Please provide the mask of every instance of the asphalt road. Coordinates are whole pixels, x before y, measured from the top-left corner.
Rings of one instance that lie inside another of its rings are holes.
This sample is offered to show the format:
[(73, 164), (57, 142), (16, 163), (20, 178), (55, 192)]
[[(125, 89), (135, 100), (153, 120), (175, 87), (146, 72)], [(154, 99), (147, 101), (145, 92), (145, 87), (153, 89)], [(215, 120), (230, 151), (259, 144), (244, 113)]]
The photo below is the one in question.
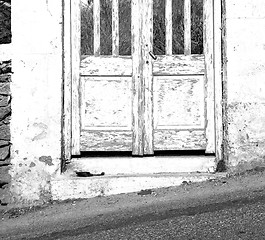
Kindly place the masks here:
[[(216, 184), (209, 183), (204, 186), (195, 185), (187, 186), (158, 191), (154, 194), (143, 196), (125, 195), (118, 200), (114, 197), (100, 199), (94, 206), (92, 203), (83, 205), (75, 204), (76, 209), (72, 215), (48, 221), (43, 220), (43, 223), (37, 218), (30, 224), (19, 227), (14, 222), (11, 231), (6, 227), (1, 239), (95, 239), (99, 240), (104, 239), (218, 239), (265, 239), (265, 199), (264, 176), (260, 175), (259, 179), (252, 176), (252, 180), (246, 180), (244, 185), (241, 180), (235, 180), (233, 184), (228, 180), (224, 180)], [(41, 218), (46, 219), (59, 212), (56, 206), (53, 213), (35, 212)], [(102, 208), (103, 201), (105, 205), (110, 205), (109, 210), (99, 211), (94, 209), (96, 205)], [(21, 217), (21, 221), (31, 221), (30, 215)], [(126, 205), (129, 199), (133, 199), (134, 203)], [(19, 222), (20, 216), (14, 220)], [(251, 182), (253, 186), (246, 186)], [(253, 184), (254, 179), (257, 183)], [(93, 208), (94, 214), (91, 213)], [(263, 182), (258, 186), (256, 185)]]

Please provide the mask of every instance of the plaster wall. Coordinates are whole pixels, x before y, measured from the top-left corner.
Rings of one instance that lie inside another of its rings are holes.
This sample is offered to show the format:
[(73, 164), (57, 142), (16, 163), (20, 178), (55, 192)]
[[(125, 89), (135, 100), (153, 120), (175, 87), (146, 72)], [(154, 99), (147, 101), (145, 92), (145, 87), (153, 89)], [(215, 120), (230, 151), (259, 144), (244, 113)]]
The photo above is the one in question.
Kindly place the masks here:
[(62, 0), (29, 0), (25, 1), (17, 0), (12, 0), (12, 45), (13, 49), (12, 62), (12, 67), (13, 73), (11, 86), (12, 98), (11, 140), (12, 144), (11, 153), (11, 160), (12, 166), (10, 173), (12, 180), (10, 188), (12, 197), (11, 202), (22, 204), (24, 203), (28, 204), (37, 201), (48, 201), (50, 198), (50, 183), (51, 179), (60, 173), (61, 141), (62, 80)]
[[(50, 181), (60, 175), (61, 153), (61, 122), (62, 98), (62, 0), (29, 0), (25, 1), (17, 0), (12, 0), (12, 69), (13, 73), (11, 86), (12, 100), (11, 138), (12, 145), (11, 150), (11, 161), (12, 167), (9, 172), (12, 178), (10, 189), (12, 197), (11, 201), (15, 203), (28, 204), (44, 201), (48, 201), (52, 198)], [(231, 169), (238, 168), (248, 168), (265, 163), (265, 40), (265, 9), (264, 0), (225, 0), (226, 14), (226, 75), (224, 79), (225, 93), (227, 97), (227, 111), (224, 122), (228, 127), (226, 132), (227, 154), (229, 158), (228, 164)]]
[(242, 170), (252, 168), (256, 166), (265, 165), (265, 57), (265, 7), (264, 0), (226, 0), (226, 34), (225, 38), (227, 51), (226, 50), (227, 63), (226, 61), (227, 73), (225, 81), (227, 100), (227, 115), (225, 119), (227, 126), (227, 133), (228, 138), (226, 139), (228, 148), (228, 166), (232, 169)]

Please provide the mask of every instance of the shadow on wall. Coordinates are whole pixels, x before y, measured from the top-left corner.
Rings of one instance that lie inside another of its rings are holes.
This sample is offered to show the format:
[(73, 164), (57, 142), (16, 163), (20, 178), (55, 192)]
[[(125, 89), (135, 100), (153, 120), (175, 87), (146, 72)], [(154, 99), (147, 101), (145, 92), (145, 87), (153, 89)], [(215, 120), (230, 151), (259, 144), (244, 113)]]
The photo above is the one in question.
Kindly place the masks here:
[[(0, 62), (0, 205), (5, 206), (8, 202), (8, 187), (10, 180), (10, 176), (8, 172), (10, 164), (10, 128), (11, 106), (11, 95), (10, 91), (11, 71), (11, 60), (7, 59), (4, 61)], [(0, 0), (0, 44), (6, 44), (11, 43), (11, 0)]]

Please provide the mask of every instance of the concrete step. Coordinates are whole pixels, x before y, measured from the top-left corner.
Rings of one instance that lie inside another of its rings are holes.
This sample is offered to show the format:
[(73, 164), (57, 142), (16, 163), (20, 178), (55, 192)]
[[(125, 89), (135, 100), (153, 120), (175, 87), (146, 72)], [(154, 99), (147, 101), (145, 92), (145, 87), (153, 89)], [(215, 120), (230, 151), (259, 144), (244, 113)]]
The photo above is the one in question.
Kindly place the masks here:
[(216, 168), (216, 161), (214, 156), (162, 156), (140, 157), (89, 157), (75, 158), (71, 159), (71, 163), (67, 165), (67, 169), (74, 171), (84, 171), (89, 172), (95, 174), (99, 174), (103, 172), (107, 175), (118, 175), (122, 174), (131, 175), (143, 174), (166, 173), (173, 173), (192, 172), (214, 172)]
[(80, 199), (90, 198), (98, 196), (104, 196), (125, 193), (133, 192), (137, 192), (142, 190), (166, 187), (175, 186), (181, 185), (183, 183), (196, 182), (200, 182), (212, 179), (215, 179), (226, 176), (222, 173), (174, 173), (152, 174), (123, 175), (117, 175), (85, 177), (77, 177), (73, 171), (68, 171), (60, 176), (60, 177), (51, 181), (51, 189), (53, 200)]

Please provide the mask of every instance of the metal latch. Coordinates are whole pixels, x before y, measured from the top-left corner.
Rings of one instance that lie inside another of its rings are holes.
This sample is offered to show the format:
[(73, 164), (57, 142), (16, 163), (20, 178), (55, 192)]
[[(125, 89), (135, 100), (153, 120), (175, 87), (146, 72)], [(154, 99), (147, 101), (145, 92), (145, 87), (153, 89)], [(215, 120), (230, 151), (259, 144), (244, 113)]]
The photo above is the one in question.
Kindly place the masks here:
[(157, 59), (157, 57), (153, 52), (149, 51), (150, 56), (155, 60)]

